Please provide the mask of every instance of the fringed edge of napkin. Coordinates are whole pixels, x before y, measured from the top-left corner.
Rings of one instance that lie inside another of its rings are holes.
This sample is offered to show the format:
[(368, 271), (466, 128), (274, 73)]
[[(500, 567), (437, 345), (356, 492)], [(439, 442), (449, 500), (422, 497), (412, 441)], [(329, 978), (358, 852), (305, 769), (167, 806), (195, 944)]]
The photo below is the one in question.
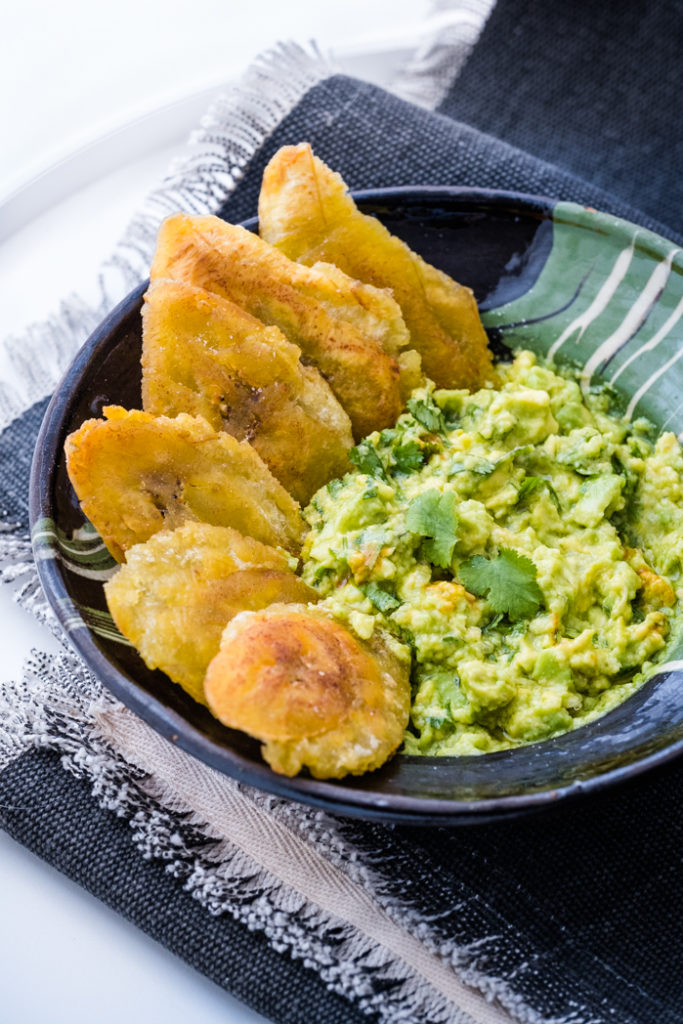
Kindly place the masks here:
[(495, 0), (434, 0), (424, 33), (409, 63), (391, 83), (391, 91), (403, 99), (428, 109), (435, 110), (446, 96), (470, 54), (494, 5)]
[(147, 197), (139, 213), (130, 222), (111, 257), (100, 267), (95, 300), (91, 305), (75, 294), (67, 298), (50, 318), (4, 340), (5, 351), (18, 379), (14, 386), (0, 381), (0, 431), (21, 412), (53, 390), (82, 344), (112, 308), (147, 276), (159, 226), (164, 217), (179, 211), (195, 214), (215, 213), (242, 176), (247, 165), (266, 137), (313, 86), (336, 72), (313, 42), (307, 47), (288, 42), (257, 58), (238, 85), (229, 89), (212, 103), (197, 129), (191, 133), (185, 151), (173, 161), (161, 184)]
[[(242, 176), (247, 165), (264, 140), (312, 87), (337, 71), (312, 41), (307, 48), (295, 43), (282, 44), (257, 59), (237, 86), (227, 90), (211, 105), (197, 129), (191, 133), (185, 152), (174, 160), (160, 186), (148, 196), (141, 209), (128, 226), (112, 255), (99, 270), (94, 302), (87, 303), (77, 295), (70, 295), (46, 321), (29, 325), (23, 333), (5, 339), (3, 346), (19, 381), (13, 385), (0, 381), (0, 431), (24, 410), (53, 390), (82, 344), (112, 308), (147, 275), (159, 225), (166, 216), (178, 211), (204, 215), (218, 210)], [(403, 98), (429, 109), (436, 108), (450, 88), (476, 42), (495, 0), (435, 0), (423, 34), (405, 70), (392, 81), (392, 91)]]
[[(143, 858), (163, 862), (166, 871), (212, 915), (228, 914), (249, 929), (262, 932), (277, 953), (289, 955), (318, 973), (330, 990), (346, 998), (384, 1024), (419, 1024), (502, 1024), (510, 1019), (503, 1005), (525, 1024), (540, 1024), (542, 1018), (501, 980), (489, 977), (471, 966), (478, 954), (487, 957), (481, 942), (477, 949), (433, 940), (428, 923), (393, 897), (378, 898), (383, 886), (383, 874), (364, 863), (343, 833), (340, 822), (321, 811), (296, 805), (237, 784), (197, 763), (159, 737), (107, 694), (74, 653), (67, 649), (57, 658), (34, 651), (27, 663), (22, 681), (0, 688), (0, 769), (32, 748), (58, 752), (63, 770), (88, 783), (99, 805), (129, 823), (131, 842)], [(177, 767), (196, 771), (197, 780), (227, 805), (237, 840), (193, 810), (166, 777), (156, 777), (120, 751), (117, 741), (126, 718), (152, 749), (145, 755), (154, 761), (156, 744), (168, 748), (162, 755), (178, 762)], [(303, 851), (301, 868), (322, 895), (331, 872), (336, 900), (346, 909), (339, 915), (272, 870), (239, 839), (239, 820), (266, 819), (261, 836), (277, 850), (298, 844)], [(365, 919), (375, 916), (375, 935)], [(239, 815), (239, 802), (253, 805)], [(587, 1024), (585, 1016), (576, 1016), (576, 1024)]]

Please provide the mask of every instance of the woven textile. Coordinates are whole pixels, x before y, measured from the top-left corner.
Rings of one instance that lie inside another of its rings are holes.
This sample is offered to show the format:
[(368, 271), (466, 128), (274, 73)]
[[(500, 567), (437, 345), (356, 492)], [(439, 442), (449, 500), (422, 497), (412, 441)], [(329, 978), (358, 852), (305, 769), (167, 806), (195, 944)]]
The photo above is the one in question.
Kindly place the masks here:
[(678, 0), (621, 0), (617, 3), (588, 4), (583, 0), (499, 0), (469, 61), (440, 105), (440, 111), (569, 170), (666, 223), (676, 233), (683, 231), (683, 136), (680, 117), (681, 55), (683, 48), (683, 4)]

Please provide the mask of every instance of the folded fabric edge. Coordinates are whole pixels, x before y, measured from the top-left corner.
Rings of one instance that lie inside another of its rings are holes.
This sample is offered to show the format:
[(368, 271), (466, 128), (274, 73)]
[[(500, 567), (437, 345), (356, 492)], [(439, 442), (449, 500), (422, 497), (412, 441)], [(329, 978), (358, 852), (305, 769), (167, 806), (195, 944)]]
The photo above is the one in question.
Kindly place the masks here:
[[(502, 1024), (511, 1018), (495, 1004), (495, 984), (463, 984), (449, 959), (417, 937), (398, 913), (392, 917), (374, 897), (378, 882), (367, 869), (360, 873), (347, 869), (355, 854), (340, 838), (337, 820), (323, 811), (291, 803), (229, 779), (170, 744), (124, 707), (111, 705), (103, 710), (94, 709), (94, 726), (128, 762), (148, 773), (142, 788), (175, 814), (190, 815), (200, 829), (239, 849), (288, 888), (319, 910), (323, 923), (329, 914), (348, 935), (345, 964), (370, 965), (396, 984), (391, 1000), (418, 1015), (425, 1012), (429, 1020), (438, 1020), (447, 1010), (452, 1016), (459, 1009), (475, 1022)], [(467, 952), (461, 949), (461, 958), (464, 962)], [(486, 1000), (477, 988), (487, 992)]]
[(403, 99), (430, 110), (435, 110), (446, 96), (478, 40), (485, 23), (494, 5), (494, 0), (433, 0), (423, 36), (419, 41), (415, 52), (405, 68), (400, 71), (391, 83), (391, 91)]
[[(488, 1000), (460, 980), (449, 963), (424, 947), (421, 940), (387, 917), (368, 892), (344, 876), (312, 846), (269, 812), (268, 799), (219, 775), (173, 747), (110, 698), (74, 654), (67, 652), (55, 661), (37, 653), (30, 659), (22, 686), (4, 694), (0, 709), (0, 769), (33, 748), (58, 752), (62, 769), (87, 782), (98, 805), (131, 823), (130, 840), (141, 857), (164, 861), (165, 870), (212, 915), (227, 913), (251, 930), (261, 931), (276, 952), (285, 953), (317, 972), (330, 990), (382, 1022), (404, 1019), (441, 1024), (503, 1024), (511, 1018), (493, 999), (492, 979), (484, 980)], [(536, 1014), (519, 1005), (518, 1020), (537, 1021)], [(186, 792), (176, 783), (184, 777)]]
[[(294, 1024), (321, 1019), (330, 1024), (364, 1024), (369, 1018), (343, 997), (329, 991), (318, 974), (309, 970), (305, 965), (275, 951), (263, 932), (249, 929), (229, 914), (212, 914), (187, 891), (162, 858), (144, 858), (130, 840), (136, 822), (114, 815), (92, 799), (89, 780), (61, 769), (59, 752), (37, 747), (12, 763), (0, 775), (0, 826), (11, 837), (101, 902), (104, 906), (133, 925), (227, 992), (278, 1024)], [(79, 1011), (82, 994), (76, 985), (63, 1012)]]
[[(323, 811), (292, 804), (231, 782), (169, 744), (111, 698), (71, 651), (56, 660), (39, 653), (32, 656), (24, 681), (0, 695), (0, 766), (33, 749), (59, 753), (62, 769), (87, 782), (96, 804), (131, 822), (133, 846), (142, 857), (160, 859), (181, 879), (179, 884), (212, 913), (229, 913), (247, 927), (260, 929), (277, 952), (285, 952), (314, 969), (332, 990), (387, 1021), (399, 1010), (410, 1012), (410, 1020), (464, 1024), (502, 1024), (511, 1015), (527, 1024), (545, 1021), (514, 988), (515, 969), (509, 978), (490, 973), (500, 958), (491, 956), (490, 941), (497, 945), (504, 935), (494, 933), (471, 944), (440, 940), (429, 922), (385, 888), (385, 864), (373, 867), (374, 858), (354, 847), (351, 822), (338, 821)], [(243, 823), (260, 816), (261, 831), (240, 840), (240, 819), (230, 817), (237, 798)], [(287, 848), (289, 857), (301, 858), (298, 877), (291, 877), (291, 863), (277, 870), (277, 851)], [(329, 868), (347, 873), (352, 885), (336, 878), (336, 907), (329, 902)], [(579, 1003), (561, 1018), (564, 1023), (587, 1024), (586, 1008)], [(177, 837), (191, 825), (193, 838), (185, 850)]]

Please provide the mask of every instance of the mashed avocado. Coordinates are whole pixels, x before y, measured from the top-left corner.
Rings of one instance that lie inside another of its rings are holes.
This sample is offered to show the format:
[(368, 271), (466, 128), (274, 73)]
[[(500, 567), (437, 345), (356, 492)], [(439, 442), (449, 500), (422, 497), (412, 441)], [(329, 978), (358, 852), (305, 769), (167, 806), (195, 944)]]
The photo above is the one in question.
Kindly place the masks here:
[(629, 423), (610, 410), (610, 396), (602, 390), (584, 396), (572, 372), (543, 365), (530, 352), (520, 352), (512, 364), (499, 366), (500, 388), (472, 392), (422, 388), (414, 392), (395, 428), (370, 435), (351, 454), (357, 469), (317, 492), (304, 514), (311, 528), (304, 547), (304, 579), (321, 593), (324, 606), (366, 639), (379, 623), (393, 634), (397, 654), (412, 661), (413, 703), (405, 753), (455, 755), (494, 751), (536, 741), (576, 728), (619, 703), (638, 687), (679, 627), (683, 544), (683, 454), (674, 434), (657, 435), (647, 420)]

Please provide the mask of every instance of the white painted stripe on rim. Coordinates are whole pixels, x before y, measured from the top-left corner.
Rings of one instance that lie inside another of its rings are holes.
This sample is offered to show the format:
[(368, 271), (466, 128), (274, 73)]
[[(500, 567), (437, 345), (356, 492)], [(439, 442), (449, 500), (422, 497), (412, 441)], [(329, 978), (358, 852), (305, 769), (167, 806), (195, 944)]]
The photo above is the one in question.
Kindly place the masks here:
[(630, 246), (620, 253), (610, 273), (588, 308), (573, 321), (553, 344), (548, 352), (548, 358), (552, 359), (557, 351), (574, 332), (579, 331), (574, 343), (579, 343), (589, 325), (606, 309), (627, 272), (633, 257), (637, 233), (635, 233)]
[[(626, 418), (630, 419), (638, 403), (643, 396), (656, 381), (660, 377), (683, 356), (683, 342), (678, 351), (653, 374), (645, 381), (632, 397), (626, 411)], [(676, 414), (672, 413), (669, 419)], [(683, 299), (681, 304), (683, 307)]]
[(664, 287), (670, 275), (673, 258), (680, 250), (671, 250), (667, 258), (656, 265), (640, 295), (630, 308), (619, 327), (595, 350), (585, 364), (581, 374), (581, 385), (584, 390), (588, 387), (596, 370), (617, 352), (642, 325)]
[(614, 383), (618, 378), (631, 364), (634, 360), (646, 352), (651, 351), (668, 335), (683, 315), (683, 297), (662, 326), (648, 342), (638, 348), (624, 363), (615, 373), (612, 377), (610, 383)]
[(683, 670), (683, 659), (678, 659), (663, 663), (657, 667), (657, 671), (653, 673), (653, 677), (662, 673)]

